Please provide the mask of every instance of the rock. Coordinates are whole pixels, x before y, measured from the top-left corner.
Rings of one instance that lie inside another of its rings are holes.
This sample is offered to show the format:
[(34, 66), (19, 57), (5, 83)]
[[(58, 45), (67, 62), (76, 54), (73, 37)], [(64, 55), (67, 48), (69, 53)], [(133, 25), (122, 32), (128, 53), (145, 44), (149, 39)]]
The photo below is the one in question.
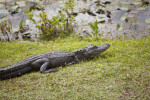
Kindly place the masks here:
[(26, 2), (24, 1), (17, 1), (16, 4), (20, 7), (25, 7), (26, 6)]
[(20, 7), (17, 5), (13, 5), (12, 7), (11, 5), (10, 12), (14, 12)]
[(9, 11), (12, 15), (13, 14), (17, 13), (21, 11), (21, 8), (20, 10), (18, 5), (14, 5), (12, 6), (11, 6)]
[(0, 23), (2, 23), (8, 20), (8, 17), (4, 17), (0, 19)]
[(100, 23), (104, 23), (109, 20), (108, 19), (105, 15), (101, 16), (97, 16), (96, 18), (99, 24)]
[(107, 9), (105, 8), (107, 7), (103, 6), (100, 5), (95, 8), (100, 9), (104, 11)]
[(75, 18), (78, 14), (77, 12), (72, 12), (74, 13), (70, 13), (71, 16), (72, 14)]
[(5, 6), (2, 4), (0, 4), (0, 8), (3, 8)]
[(141, 0), (135, 0), (131, 2), (131, 5), (137, 5), (141, 4)]
[(79, 36), (84, 37), (92, 37), (91, 33), (90, 35), (89, 33), (90, 33), (87, 29), (83, 29), (80, 33), (78, 33)]
[(0, 41), (4, 41), (2, 42), (7, 41), (8, 41), (8, 37), (6, 36), (0, 36)]
[(145, 21), (145, 23), (150, 24), (150, 18), (147, 18)]
[(146, 5), (142, 5), (138, 7), (137, 10), (141, 11), (144, 10), (145, 10), (149, 7)]
[(31, 10), (29, 11), (36, 9), (37, 3), (33, 2), (28, 2), (27, 5), (27, 9)]
[(117, 26), (117, 30), (123, 30), (123, 29), (122, 25), (118, 23)]
[(12, 28), (12, 34), (14, 37), (14, 39), (20, 39), (18, 40), (23, 41), (22, 34), (21, 36), (20, 28), (19, 27), (16, 27)]
[(129, 5), (127, 4), (120, 4), (122, 5), (118, 6), (117, 10), (129, 10)]
[(103, 3), (101, 4), (105, 4), (106, 5), (111, 3), (111, 0), (105, 0), (101, 1)]
[(102, 9), (99, 9), (95, 12), (99, 14), (104, 14), (106, 12)]
[(127, 16), (128, 18), (128, 13), (125, 13), (121, 18), (120, 20), (122, 21), (126, 21), (127, 22), (128, 21)]
[(1, 18), (8, 15), (9, 13), (9, 11), (5, 9), (1, 9), (0, 12), (0, 18)]
[(12, 29), (12, 34), (18, 34), (20, 30), (20, 28), (19, 27), (15, 27), (13, 28)]
[(27, 32), (26, 32), (24, 33), (23, 34), (23, 39), (30, 39), (32, 37), (31, 33)]
[(106, 16), (109, 18), (111, 18), (111, 12), (110, 11), (106, 11)]
[(92, 12), (93, 11), (88, 10), (87, 13), (92, 16), (96, 16), (97, 15)]
[(21, 33), (23, 33), (29, 30), (29, 26), (24, 24), (23, 23), (22, 27), (21, 31), (20, 29)]

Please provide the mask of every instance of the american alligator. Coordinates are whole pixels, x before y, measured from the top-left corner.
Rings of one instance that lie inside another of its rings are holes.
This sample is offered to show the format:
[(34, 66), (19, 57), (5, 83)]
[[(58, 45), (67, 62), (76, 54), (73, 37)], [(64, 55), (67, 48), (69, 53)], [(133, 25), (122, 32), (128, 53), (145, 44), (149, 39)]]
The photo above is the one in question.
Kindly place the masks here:
[(109, 44), (99, 45), (101, 46), (96, 46), (92, 44), (88, 46), (87, 46), (84, 48), (76, 50), (72, 52), (66, 51), (54, 51), (37, 55), (33, 55), (26, 59), (10, 66), (5, 67), (1, 68), (0, 69), (0, 79), (2, 80), (17, 77), (30, 72), (32, 71), (36, 71), (40, 70), (41, 73), (47, 73), (57, 71), (56, 67), (63, 66), (65, 66), (67, 64), (72, 64), (77, 63), (85, 59), (93, 58), (94, 57), (100, 54), (109, 48), (110, 46)]

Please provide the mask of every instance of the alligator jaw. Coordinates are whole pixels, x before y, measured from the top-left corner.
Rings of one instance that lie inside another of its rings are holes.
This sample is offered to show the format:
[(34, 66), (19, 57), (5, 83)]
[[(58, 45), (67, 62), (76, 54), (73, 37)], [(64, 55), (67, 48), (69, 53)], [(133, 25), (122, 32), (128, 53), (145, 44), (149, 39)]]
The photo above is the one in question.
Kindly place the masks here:
[(99, 48), (95, 51), (100, 54), (105, 51), (110, 47), (110, 44), (105, 44), (104, 45), (96, 46)]
[(75, 55), (75, 56), (78, 60), (79, 61), (86, 59), (92, 58), (102, 53), (107, 50), (110, 46), (110, 44), (107, 44), (96, 46), (92, 44), (85, 47), (86, 48), (76, 50), (73, 52)]
[[(91, 46), (88, 50), (87, 48), (87, 52), (85, 54), (87, 58), (88, 58), (94, 57), (102, 53), (107, 50), (110, 46), (110, 44), (106, 44), (102, 45), (96, 46), (92, 45), (89, 46)], [(92, 48), (92, 49), (91, 50), (91, 48)]]

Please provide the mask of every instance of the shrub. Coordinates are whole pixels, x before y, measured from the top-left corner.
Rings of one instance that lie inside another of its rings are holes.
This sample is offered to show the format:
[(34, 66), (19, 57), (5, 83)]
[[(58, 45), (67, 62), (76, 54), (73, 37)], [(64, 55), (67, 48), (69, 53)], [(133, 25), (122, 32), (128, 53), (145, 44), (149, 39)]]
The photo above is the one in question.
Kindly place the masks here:
[[(68, 15), (69, 14), (68, 11), (70, 9), (72, 9), (73, 3), (74, 0), (70, 0), (73, 2), (69, 2), (67, 3), (68, 5), (65, 4), (65, 6), (62, 11), (59, 11), (57, 16), (53, 16), (52, 19), (48, 19), (48, 17), (46, 13), (47, 12), (41, 11), (43, 12), (38, 15), (38, 16), (40, 19), (41, 20), (37, 22), (33, 19), (33, 15), (32, 13), (33, 11), (30, 12), (29, 10), (27, 11), (24, 12), (28, 15), (28, 18), (32, 21), (33, 21), (34, 24), (36, 24), (36, 28), (38, 28), (41, 32), (42, 34), (40, 35), (42, 39), (49, 39), (47, 40), (53, 39), (57, 37), (63, 37), (67, 36), (72, 33), (73, 29), (72, 23), (74, 22), (74, 16), (70, 15)], [(66, 14), (69, 16), (67, 18)]]
[(98, 36), (99, 31), (98, 24), (97, 20), (92, 24), (90, 24), (90, 28), (91, 26), (93, 36), (97, 38)]

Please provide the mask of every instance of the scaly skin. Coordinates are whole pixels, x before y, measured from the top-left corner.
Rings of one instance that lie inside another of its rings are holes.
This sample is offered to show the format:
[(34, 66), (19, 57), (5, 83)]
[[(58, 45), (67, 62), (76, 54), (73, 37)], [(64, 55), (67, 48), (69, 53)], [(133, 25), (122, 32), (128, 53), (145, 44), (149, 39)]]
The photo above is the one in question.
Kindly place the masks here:
[(85, 59), (93, 58), (94, 57), (100, 54), (109, 48), (111, 46), (108, 44), (98, 46), (90, 45), (82, 49), (78, 49), (78, 50), (72, 52), (64, 51), (55, 51), (41, 54), (37, 55), (33, 55), (26, 59), (10, 66), (5, 67), (1, 68), (0, 69), (0, 79), (2, 80), (17, 77), (30, 72), (40, 70), (41, 73), (47, 73), (57, 71), (56, 67), (63, 66), (65, 66), (67, 64), (72, 64), (77, 63)]

